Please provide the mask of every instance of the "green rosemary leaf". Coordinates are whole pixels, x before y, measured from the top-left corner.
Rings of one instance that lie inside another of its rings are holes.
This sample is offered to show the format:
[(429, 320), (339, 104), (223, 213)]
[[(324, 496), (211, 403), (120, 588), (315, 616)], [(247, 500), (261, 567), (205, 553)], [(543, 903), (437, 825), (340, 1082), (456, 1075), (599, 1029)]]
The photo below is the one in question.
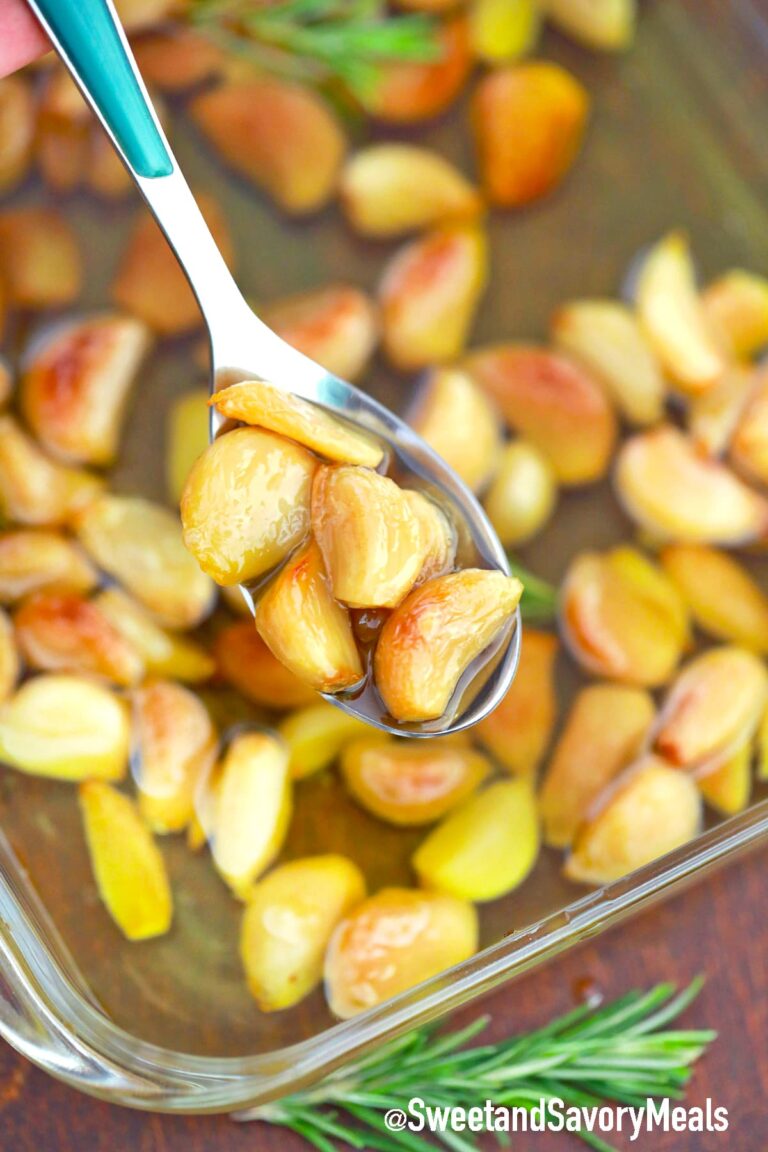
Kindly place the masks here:
[(532, 623), (550, 623), (556, 619), (558, 602), (558, 593), (556, 587), (529, 571), (510, 556), (508, 559), (511, 573), (519, 578), (525, 587), (523, 593), (520, 606), (523, 620)]

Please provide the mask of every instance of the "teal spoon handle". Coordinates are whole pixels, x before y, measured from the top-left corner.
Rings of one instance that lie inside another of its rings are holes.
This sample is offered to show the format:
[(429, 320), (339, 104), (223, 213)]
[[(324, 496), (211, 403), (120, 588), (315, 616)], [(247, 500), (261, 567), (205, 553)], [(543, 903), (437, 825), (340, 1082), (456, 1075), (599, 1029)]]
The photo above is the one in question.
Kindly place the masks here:
[(29, 4), (105, 126), (125, 161), (137, 176), (154, 178), (171, 175), (174, 166), (170, 153), (150, 104), (113, 7), (111, 0), (28, 0)]

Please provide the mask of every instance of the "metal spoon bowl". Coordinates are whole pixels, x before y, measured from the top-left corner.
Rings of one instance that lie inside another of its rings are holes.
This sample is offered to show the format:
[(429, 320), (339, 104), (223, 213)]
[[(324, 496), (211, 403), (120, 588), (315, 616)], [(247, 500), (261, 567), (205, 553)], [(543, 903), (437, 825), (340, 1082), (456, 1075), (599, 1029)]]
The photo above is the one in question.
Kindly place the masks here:
[[(210, 339), (212, 389), (239, 379), (260, 379), (287, 390), (376, 435), (389, 451), (389, 471), (401, 484), (422, 490), (446, 510), (459, 538), (457, 558), (461, 566), (497, 569), (509, 575), (507, 557), (480, 504), (451, 468), (400, 418), (358, 389), (331, 374), (279, 338), (251, 310), (227, 268), (165, 138), (111, 0), (28, 0), (60, 56), (105, 128), (181, 264), (201, 308)], [(327, 700), (389, 733), (426, 737), (454, 733), (473, 726), (497, 706), (511, 684), (518, 662), (522, 631), (519, 610), (510, 625), (464, 674), (446, 713), (439, 720), (419, 725), (398, 724), (389, 717), (370, 682), (358, 694), (327, 695)], [(223, 419), (212, 409), (211, 438), (223, 432)], [(252, 595), (246, 587), (242, 592), (252, 608)]]

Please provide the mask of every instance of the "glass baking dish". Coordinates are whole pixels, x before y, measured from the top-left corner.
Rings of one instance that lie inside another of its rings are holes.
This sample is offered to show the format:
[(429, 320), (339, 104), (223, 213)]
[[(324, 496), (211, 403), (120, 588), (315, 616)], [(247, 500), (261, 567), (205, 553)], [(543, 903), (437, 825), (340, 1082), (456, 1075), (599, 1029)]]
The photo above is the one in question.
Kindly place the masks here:
[[(136, 946), (123, 941), (102, 912), (90, 875), (72, 787), (0, 771), (0, 1033), (21, 1052), (53, 1074), (102, 1098), (147, 1109), (199, 1112), (245, 1108), (293, 1090), (400, 1032), (446, 1013), (635, 912), (714, 866), (768, 838), (768, 789), (758, 790), (752, 806), (738, 817), (711, 824), (696, 841), (620, 881), (587, 894), (561, 877), (559, 854), (544, 850), (532, 876), (518, 891), (481, 909), (484, 950), (468, 962), (349, 1022), (334, 1023), (319, 992), (288, 1013), (259, 1014), (246, 990), (237, 955), (238, 910), (205, 859), (169, 837), (163, 845), (176, 895), (176, 921), (170, 936)], [(492, 216), (493, 282), (474, 338), (540, 337), (553, 307), (568, 297), (615, 294), (636, 251), (674, 225), (688, 228), (705, 276), (732, 265), (768, 270), (768, 18), (747, 0), (647, 0), (636, 47), (625, 59), (595, 57), (551, 35), (541, 53), (561, 61), (586, 82), (594, 97), (594, 118), (585, 152), (561, 193), (520, 216)], [(179, 109), (173, 117), (175, 147), (195, 186), (216, 192), (232, 222), (240, 253), (239, 280), (257, 302), (337, 279), (373, 286), (387, 251), (353, 238), (334, 210), (299, 226), (282, 221), (245, 186), (222, 172)], [(380, 825), (352, 805), (332, 776), (302, 781), (286, 858), (325, 849), (329, 842), (358, 859), (373, 887), (406, 881), (415, 835)], [(195, 339), (163, 344), (142, 381), (115, 479), (117, 489), (163, 497), (164, 415), (174, 396), (199, 382)], [(607, 486), (565, 496), (555, 523), (520, 558), (544, 576), (557, 580), (575, 547), (605, 547), (627, 530)], [(82, 237), (88, 261), (84, 309), (103, 307), (111, 274), (136, 209), (73, 198), (62, 206)], [(418, 135), (468, 165), (466, 133), (457, 131), (462, 109)], [(404, 407), (411, 386), (378, 367), (370, 383), (373, 392), (396, 407)], [(30, 182), (12, 200), (30, 204), (46, 195)], [(220, 692), (215, 706), (231, 720), (240, 715)], [(562, 694), (572, 692), (577, 674), (561, 670)], [(757, 557), (754, 569), (768, 579), (768, 561)]]

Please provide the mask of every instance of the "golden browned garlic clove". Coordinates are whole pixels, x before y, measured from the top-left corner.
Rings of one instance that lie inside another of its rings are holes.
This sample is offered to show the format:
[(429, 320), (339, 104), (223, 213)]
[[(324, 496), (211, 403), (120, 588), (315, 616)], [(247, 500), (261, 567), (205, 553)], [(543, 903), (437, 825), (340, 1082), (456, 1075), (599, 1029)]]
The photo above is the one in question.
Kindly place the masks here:
[(465, 358), (464, 367), (497, 406), (510, 427), (537, 446), (548, 458), (561, 485), (576, 485), (590, 483), (602, 477), (608, 468), (616, 439), (616, 418), (602, 388), (585, 368), (562, 355), (537, 346), (520, 344), (501, 344), (478, 350)]
[(641, 527), (660, 539), (671, 539), (679, 542), (730, 545), (746, 543), (762, 536), (768, 528), (768, 501), (745, 484), (720, 461), (709, 457), (698, 448), (692, 439), (672, 425), (662, 425), (655, 429), (629, 438), (620, 448), (616, 458), (614, 480), (617, 494), (627, 514)]
[(488, 716), (479, 722), (474, 731), (478, 740), (506, 770), (516, 775), (534, 776), (550, 741), (557, 713), (554, 675), (559, 646), (556, 636), (526, 626), (516, 675), (500, 705)]
[(740, 359), (749, 359), (761, 351), (768, 343), (768, 278), (735, 268), (708, 285), (702, 295), (702, 302), (707, 320), (712, 328), (721, 336), (730, 352)]
[(14, 625), (20, 650), (29, 667), (42, 671), (94, 675), (121, 686), (131, 686), (144, 676), (144, 664), (138, 651), (118, 630), (96, 604), (75, 593), (41, 592), (25, 600), (14, 616)]
[(487, 240), (482, 230), (474, 225), (454, 225), (429, 231), (396, 252), (385, 268), (379, 288), (381, 311), (383, 348), (392, 365), (403, 371), (412, 371), (455, 359), (464, 349), (488, 276)]
[(147, 610), (115, 585), (102, 590), (93, 601), (122, 636), (139, 654), (149, 675), (171, 677), (183, 682), (198, 683), (208, 680), (215, 670), (214, 660), (198, 643), (185, 636), (164, 630), (155, 621)]
[(292, 556), (259, 599), (256, 610), (256, 628), (276, 658), (300, 679), (319, 691), (334, 692), (351, 687), (363, 678), (363, 668), (347, 610), (334, 599), (319, 548), (313, 540)]
[(83, 272), (81, 255), (75, 235), (63, 217), (51, 209), (26, 207), (5, 210), (0, 213), (0, 262), (10, 303), (21, 308), (36, 310), (64, 307), (73, 303), (80, 293)]
[(492, 404), (467, 374), (453, 367), (432, 371), (420, 392), (409, 418), (409, 423), (436, 452), (440, 455), (475, 493), (485, 487), (498, 466), (502, 442), (499, 416)]
[[(122, 256), (111, 291), (112, 298), (117, 306), (139, 318), (160, 336), (176, 336), (200, 327), (203, 321), (196, 299), (176, 258), (160, 228), (148, 214), (142, 213), (138, 218)], [(207, 194), (198, 194), (197, 199), (202, 213), (218, 247), (230, 267), (234, 266), (234, 248), (226, 220), (216, 201)]]
[(450, 106), (463, 88), (472, 66), (467, 21), (463, 14), (459, 13), (438, 25), (437, 32), (439, 53), (436, 59), (428, 61), (382, 61), (377, 71), (377, 77), (370, 93), (366, 93), (363, 99), (364, 108), (376, 118), (387, 123), (406, 124), (418, 123), (436, 116)]
[(571, 38), (591, 49), (606, 52), (622, 52), (629, 48), (634, 40), (637, 18), (637, 0), (540, 0), (545, 18)]
[(487, 64), (496, 65), (513, 61), (525, 56), (534, 49), (539, 38), (542, 20), (539, 0), (471, 0), (468, 16), (471, 45), (474, 56)]
[(28, 774), (62, 780), (77, 781), (90, 779), (119, 780), (124, 776), (128, 761), (130, 732), (127, 711), (123, 703), (110, 690), (82, 677), (46, 673), (27, 680), (0, 709), (0, 756), (5, 763)]
[(112, 463), (118, 451), (120, 433), (131, 390), (150, 343), (148, 330), (141, 322), (126, 316), (103, 315), (58, 330), (34, 355), (22, 377), (20, 389), (21, 410), (28, 424), (45, 448), (64, 461), (104, 466)]
[(471, 957), (478, 947), (477, 915), (471, 904), (447, 895), (401, 888), (385, 888), (362, 902), (344, 918), (334, 931), (326, 953), (324, 970), (326, 994), (331, 1012), (346, 1019), (376, 1005)]
[(336, 419), (321, 408), (283, 389), (262, 381), (243, 381), (215, 393), (210, 402), (224, 417), (263, 428), (292, 440), (330, 460), (374, 468), (379, 465), (383, 457), (383, 449), (370, 437)]
[(247, 897), (253, 883), (280, 851), (289, 824), (292, 810), (292, 797), (287, 750), (277, 738), (267, 732), (241, 733), (234, 738), (224, 757), (214, 799), (212, 842), (213, 859), (217, 870), (236, 895), (243, 899)]
[(206, 707), (195, 694), (171, 681), (157, 680), (144, 685), (133, 695), (133, 734), (134, 744), (133, 773), (138, 793), (139, 811), (155, 833), (169, 833), (184, 830), (195, 815), (195, 801), (199, 788), (213, 767), (218, 749), (217, 734)]
[(460, 898), (475, 901), (492, 901), (519, 886), (533, 867), (539, 852), (539, 821), (534, 793), (530, 782), (521, 777), (494, 783), (468, 799), (427, 836), (413, 855), (413, 866), (423, 886)]
[(125, 937), (130, 940), (143, 940), (163, 935), (169, 930), (172, 918), (172, 894), (163, 859), (133, 801), (113, 787), (100, 781), (90, 781), (79, 786), (79, 798), (86, 840), (96, 883), (102, 900), (110, 915)]
[(688, 240), (682, 233), (674, 232), (662, 238), (647, 253), (640, 268), (636, 288), (636, 304), (641, 324), (664, 369), (681, 391), (694, 395), (705, 391), (715, 385), (726, 366), (726, 358), (715, 333), (709, 324), (699, 296)]
[(394, 481), (369, 469), (350, 466), (325, 466), (318, 469), (312, 488), (312, 529), (322, 554), (333, 595), (349, 607), (395, 607), (410, 590), (421, 572), (426, 555), (426, 546), (419, 521), (413, 513), (410, 500)]
[(431, 499), (414, 490), (403, 489), (403, 493), (412, 512), (419, 524), (422, 542), (421, 546), (424, 558), (415, 584), (420, 584), (435, 577), (443, 575), (451, 571), (455, 565), (457, 542), (456, 533), (447, 516)]
[(376, 307), (370, 297), (358, 288), (343, 284), (335, 284), (272, 302), (259, 309), (259, 313), (265, 323), (289, 344), (344, 380), (355, 381), (361, 376), (375, 351), (379, 338), (379, 320)]
[(251, 893), (243, 918), (240, 942), (240, 953), (250, 990), (262, 1011), (274, 1011), (288, 1008), (299, 1002), (321, 982), (326, 947), (336, 924), (366, 897), (364, 876), (352, 861), (342, 856), (328, 854), (294, 860), (278, 867), (256, 885)]
[(97, 586), (99, 578), (97, 571), (77, 544), (56, 531), (22, 529), (0, 534), (0, 604), (12, 604), (36, 592), (67, 592), (85, 594)]
[(503, 208), (519, 207), (546, 195), (560, 184), (578, 155), (584, 134), (589, 112), (589, 97), (586, 90), (573, 75), (558, 65), (543, 61), (530, 61), (491, 70), (480, 80), (474, 91), (471, 108), (473, 130), (482, 186), (491, 205)]
[(311, 484), (317, 460), (305, 449), (261, 428), (240, 428), (219, 437), (196, 462), (189, 475), (181, 502), (181, 515), (185, 544), (202, 568), (220, 584), (230, 585), (250, 581), (274, 568), (303, 540), (309, 529)]
[(122, 584), (163, 625), (173, 628), (190, 628), (200, 623), (214, 607), (214, 586), (184, 546), (180, 525), (176, 515), (160, 505), (142, 498), (103, 494), (78, 516), (77, 532), (82, 545), (99, 566)]
[(539, 805), (546, 843), (552, 847), (563, 848), (570, 846), (582, 822), (588, 817), (591, 806), (618, 774), (641, 753), (656, 711), (652, 697), (644, 690), (614, 684), (596, 684), (581, 689), (574, 701), (547, 768), (539, 795)]
[(343, 750), (340, 767), (344, 781), (349, 791), (363, 808), (386, 822), (399, 826), (420, 826), (440, 819), (471, 795), (491, 770), (490, 762), (479, 752), (446, 738), (427, 741), (389, 738), (370, 734), (351, 743)]
[(31, 162), (35, 131), (36, 110), (32, 86), (26, 78), (18, 75), (9, 75), (0, 80), (0, 192), (9, 191), (25, 177)]
[(564, 580), (561, 597), (560, 620), (563, 638), (574, 658), (587, 671), (606, 678), (640, 686), (656, 686), (666, 683), (675, 670), (690, 639), (687, 614), (682, 597), (670, 579), (639, 551), (628, 546), (621, 546), (603, 554), (582, 552), (572, 561)]
[(748, 572), (737, 560), (721, 551), (701, 545), (679, 544), (666, 547), (660, 557), (663, 568), (679, 589), (697, 626), (717, 639), (729, 641), (763, 654), (768, 654), (768, 598)]
[(48, 458), (10, 414), (0, 415), (0, 505), (8, 518), (20, 524), (36, 526), (58, 526), (71, 522), (81, 510), (99, 496), (103, 486), (101, 480), (87, 471), (59, 463)]
[(768, 486), (768, 372), (761, 371), (740, 413), (737, 424), (729, 445), (730, 460), (747, 478)]
[(170, 499), (176, 506), (180, 504), (186, 482), (193, 466), (209, 445), (209, 433), (210, 413), (208, 408), (209, 388), (199, 388), (182, 395), (172, 403), (168, 419), (166, 439), (166, 483)]
[(569, 879), (590, 884), (604, 884), (616, 880), (684, 844), (697, 835), (701, 826), (701, 799), (695, 783), (687, 774), (675, 770), (657, 756), (644, 757), (627, 771), (608, 794), (602, 807), (581, 829), (563, 870)]
[(430, 580), (413, 591), (392, 613), (383, 626), (374, 656), (374, 671), (377, 688), (388, 711), (398, 721), (414, 723), (444, 716), (463, 673), (491, 643), (513, 616), (522, 594), (521, 581), (497, 571), (466, 569)]
[(288, 748), (290, 774), (293, 779), (302, 779), (330, 766), (348, 744), (370, 732), (369, 726), (363, 721), (322, 700), (292, 712), (278, 725), (277, 731)]
[(703, 774), (720, 767), (741, 745), (755, 734), (768, 702), (768, 674), (761, 660), (749, 651), (733, 646), (724, 646), (709, 650), (691, 660), (682, 670), (672, 685), (663, 703), (653, 735), (653, 749), (675, 767)]
[(440, 154), (411, 144), (387, 142), (369, 145), (350, 158), (343, 169), (340, 190), (342, 207), (349, 222), (358, 233), (372, 238), (391, 238), (445, 223), (473, 219), (482, 212), (482, 201), (479, 194), (462, 173)]
[(753, 741), (749, 739), (715, 770), (697, 778), (697, 784), (706, 804), (723, 816), (730, 816), (742, 811), (748, 806), (752, 787)]
[(204, 35), (179, 24), (174, 24), (166, 31), (151, 31), (135, 39), (131, 46), (145, 82), (158, 91), (175, 93), (184, 91), (214, 77), (222, 67), (224, 58), (221, 49)]
[(524, 544), (537, 534), (549, 521), (554, 511), (557, 499), (557, 484), (555, 472), (546, 456), (533, 444), (519, 438), (509, 443), (503, 448), (495, 475), (483, 501), (486, 512), (502, 544), (507, 548)]
[(592, 299), (574, 301), (558, 308), (552, 320), (552, 335), (557, 345), (587, 368), (602, 385), (625, 419), (631, 424), (644, 425), (656, 423), (663, 417), (666, 385), (655, 355), (634, 315), (625, 305), (613, 300)]
[(245, 82), (225, 83), (198, 96), (191, 104), (192, 119), (226, 162), (271, 196), (280, 208), (293, 215), (304, 215), (320, 209), (329, 201), (335, 191), (346, 148), (345, 137), (338, 121), (322, 97), (308, 87), (266, 77), (259, 77)]
[(689, 398), (685, 412), (685, 422), (689, 433), (695, 442), (711, 455), (720, 456), (726, 452), (756, 383), (756, 371), (739, 363), (727, 366), (717, 383), (705, 392)]
[(290, 709), (312, 704), (318, 699), (315, 691), (285, 667), (272, 653), (257, 631), (249, 612), (248, 618), (231, 624), (221, 629), (215, 637), (213, 648), (218, 673), (247, 699), (262, 707), (278, 710)]

